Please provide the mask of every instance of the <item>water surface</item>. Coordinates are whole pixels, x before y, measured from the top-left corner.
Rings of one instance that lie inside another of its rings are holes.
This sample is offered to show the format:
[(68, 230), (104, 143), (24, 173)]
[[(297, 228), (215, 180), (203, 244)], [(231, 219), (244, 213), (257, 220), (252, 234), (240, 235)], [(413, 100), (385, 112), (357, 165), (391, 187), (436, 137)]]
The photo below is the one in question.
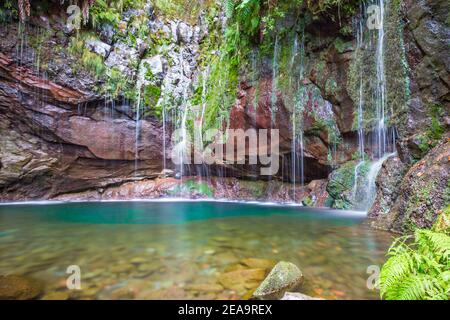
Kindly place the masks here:
[[(299, 266), (305, 277), (302, 293), (329, 299), (378, 299), (378, 292), (367, 289), (366, 282), (369, 276), (366, 272), (369, 265), (381, 265), (385, 260), (385, 253), (392, 240), (390, 234), (370, 229), (365, 223), (365, 216), (361, 213), (311, 209), (299, 207), (218, 202), (100, 202), (96, 203), (76, 203), (9, 205), (0, 205), (0, 275), (15, 274), (36, 278), (45, 283), (45, 293), (68, 292), (71, 299), (236, 299), (248, 297), (258, 284), (256, 279), (246, 279), (246, 270), (256, 268), (242, 263), (247, 258), (292, 262)], [(66, 269), (71, 265), (81, 266), (82, 290), (70, 291), (65, 287)], [(229, 272), (233, 272), (233, 278), (242, 278), (241, 284), (223, 280)]]

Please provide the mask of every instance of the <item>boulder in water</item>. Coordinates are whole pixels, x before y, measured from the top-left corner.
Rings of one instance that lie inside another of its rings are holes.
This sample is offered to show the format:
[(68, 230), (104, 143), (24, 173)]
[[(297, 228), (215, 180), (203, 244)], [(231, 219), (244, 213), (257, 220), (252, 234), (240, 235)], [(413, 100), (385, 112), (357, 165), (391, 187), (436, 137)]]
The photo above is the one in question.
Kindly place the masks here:
[(7, 276), (0, 276), (0, 300), (29, 300), (37, 298), (41, 294), (42, 290), (42, 286), (35, 280), (19, 276), (11, 275)]
[(277, 264), (253, 294), (253, 299), (266, 300), (276, 300), (280, 299), (284, 296), (285, 292), (295, 290), (301, 285), (303, 281), (303, 277), (302, 273), (298, 267), (292, 263), (282, 261)]

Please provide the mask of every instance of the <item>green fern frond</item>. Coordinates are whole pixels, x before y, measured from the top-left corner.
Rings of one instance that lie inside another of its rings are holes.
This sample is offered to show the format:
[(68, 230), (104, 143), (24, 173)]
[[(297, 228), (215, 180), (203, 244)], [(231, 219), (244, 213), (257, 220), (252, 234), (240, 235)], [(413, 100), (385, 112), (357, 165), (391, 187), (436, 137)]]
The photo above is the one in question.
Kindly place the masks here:
[[(399, 286), (398, 291), (393, 298), (400, 300), (424, 300), (428, 296), (436, 296), (432, 293), (436, 290), (434, 287), (435, 285), (433, 277), (426, 275), (422, 275), (410, 274), (407, 278), (403, 279)], [(388, 299), (391, 296), (387, 296)]]
[(437, 232), (429, 230), (416, 230), (414, 240), (410, 237), (401, 237), (395, 240), (388, 252), (389, 258), (382, 268), (380, 276), (380, 293), (382, 298), (389, 300), (449, 300), (450, 296), (450, 237), (444, 233)]
[(394, 295), (397, 291), (397, 289), (404, 278), (409, 276), (414, 265), (414, 261), (411, 255), (408, 251), (403, 251), (402, 253), (392, 256), (383, 266), (380, 275), (380, 290), (382, 297), (388, 298)]
[(235, 0), (225, 0), (225, 13), (227, 18), (232, 18), (235, 12)]
[(419, 245), (420, 249), (423, 249), (427, 247), (436, 254), (441, 255), (445, 259), (450, 259), (450, 236), (443, 233), (439, 233), (428, 230), (416, 230), (416, 241)]

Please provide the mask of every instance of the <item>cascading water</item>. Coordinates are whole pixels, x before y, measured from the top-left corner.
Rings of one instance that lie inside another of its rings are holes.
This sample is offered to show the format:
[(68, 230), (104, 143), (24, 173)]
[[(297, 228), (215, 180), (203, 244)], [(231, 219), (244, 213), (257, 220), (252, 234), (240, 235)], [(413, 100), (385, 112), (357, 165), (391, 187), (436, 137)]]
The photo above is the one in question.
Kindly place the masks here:
[(271, 106), (272, 124), (276, 124), (276, 117), (278, 109), (277, 108), (277, 94), (278, 84), (279, 62), (279, 56), (280, 46), (278, 36), (276, 36), (275, 40), (273, 57), (272, 64), (272, 77), (271, 100)]
[[(363, 119), (363, 107), (364, 103), (363, 86), (363, 73), (361, 69), (359, 71), (359, 94), (357, 119), (358, 123), (358, 151), (359, 163), (355, 167), (354, 176), (353, 199), (356, 199), (358, 190), (359, 174), (361, 168), (365, 162), (365, 137)], [(363, 31), (364, 33), (363, 19), (358, 19), (355, 24), (356, 30), (356, 50), (360, 52), (363, 48), (364, 43), (363, 40)], [(364, 10), (362, 8), (361, 12)]]
[[(385, 63), (385, 12), (386, 4), (385, 0), (376, 0), (370, 3), (363, 3), (361, 6), (360, 20), (356, 21), (356, 39), (357, 41), (356, 54), (359, 55), (363, 54), (364, 50), (372, 45), (371, 39), (376, 35), (374, 51), (375, 55), (374, 64), (375, 76), (367, 81), (365, 73), (362, 66), (360, 66), (359, 75), (359, 90), (358, 113), (357, 117), (358, 123), (358, 155), (360, 162), (356, 165), (354, 181), (353, 196), (356, 208), (364, 210), (369, 210), (375, 198), (376, 190), (376, 179), (384, 161), (395, 154), (395, 134), (389, 137), (389, 129), (387, 125), (389, 118), (386, 111), (387, 103)], [(365, 97), (370, 91), (374, 100), (375, 112), (374, 126), (369, 134), (372, 138), (367, 146), (365, 144), (365, 137), (364, 116), (367, 111)], [(376, 27), (371, 30), (365, 26), (367, 9), (374, 6), (377, 10)], [(364, 177), (360, 176), (363, 174), (362, 169), (366, 163), (366, 147), (368, 147), (372, 157), (372, 161)], [(365, 83), (375, 84), (371, 90), (366, 87)], [(393, 133), (396, 130), (391, 129)]]
[[(202, 149), (204, 147), (203, 134), (204, 134), (203, 130), (204, 128), (205, 114), (207, 106), (207, 91), (208, 89), (207, 82), (209, 78), (210, 69), (209, 65), (203, 70), (201, 78), (202, 82), (201, 86), (202, 90), (201, 99), (201, 104), (199, 112), (196, 116), (196, 124), (194, 127), (194, 133), (196, 136), (195, 140), (198, 145), (196, 143), (196, 147), (200, 147), (201, 150), (194, 150), (194, 152), (202, 152)], [(209, 180), (210, 176), (208, 173), (208, 167), (202, 161), (202, 165), (196, 164), (195, 168), (197, 172), (197, 177), (198, 175), (202, 181), (204, 176)]]
[(391, 157), (396, 155), (396, 153), (388, 153), (381, 158), (377, 160), (372, 163), (366, 177), (367, 181), (367, 187), (366, 198), (362, 201), (361, 206), (366, 211), (370, 209), (374, 201), (375, 201), (377, 188), (376, 187), (376, 180), (384, 162)]
[[(292, 180), (294, 192), (294, 201), (296, 201), (295, 197), (295, 193), (297, 181), (297, 174), (300, 173), (300, 184), (304, 185), (304, 150), (303, 127), (303, 111), (305, 98), (304, 96), (305, 92), (303, 84), (304, 72), (304, 33), (302, 35), (300, 44), (297, 33), (294, 38), (293, 49), (291, 63), (291, 70), (295, 70), (296, 73), (295, 78), (295, 84), (291, 83), (291, 87), (293, 87), (294, 93), (294, 99), (292, 115), (292, 149), (291, 153), (292, 169)], [(297, 63), (298, 71), (294, 69)]]
[(378, 158), (382, 158), (387, 152), (387, 136), (385, 112), (386, 102), (386, 83), (384, 59), (384, 43), (385, 39), (384, 22), (384, 0), (379, 0), (378, 4), (380, 12), (379, 17), (376, 57), (376, 88), (375, 92), (376, 96), (376, 107), (377, 123), (376, 134), (377, 156)]
[(141, 104), (141, 94), (142, 88), (144, 84), (145, 79), (145, 75), (147, 71), (146, 67), (142, 63), (139, 67), (137, 78), (136, 86), (137, 94), (137, 99), (135, 107), (135, 144), (135, 174), (136, 176), (138, 171), (139, 153), (140, 126)]

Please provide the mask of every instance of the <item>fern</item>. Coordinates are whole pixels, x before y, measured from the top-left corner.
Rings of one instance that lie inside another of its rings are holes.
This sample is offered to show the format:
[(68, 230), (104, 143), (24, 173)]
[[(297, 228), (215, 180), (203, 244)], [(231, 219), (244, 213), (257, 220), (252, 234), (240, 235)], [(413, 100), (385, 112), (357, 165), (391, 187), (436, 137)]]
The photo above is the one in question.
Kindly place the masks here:
[(433, 295), (434, 287), (434, 278), (428, 275), (419, 274), (417, 275), (413, 274), (409, 274), (400, 284), (396, 293), (396, 298), (399, 300), (416, 300), (420, 299), (423, 300), (427, 298), (429, 294)]
[(450, 237), (443, 233), (438, 233), (428, 230), (416, 230), (416, 242), (418, 242), (422, 249), (427, 250), (429, 247), (435, 254), (443, 256), (444, 258), (448, 260), (450, 256)]
[(225, 0), (224, 6), (226, 18), (227, 17), (229, 20), (232, 16), (233, 18), (235, 7), (235, 1), (233, 0)]
[(380, 293), (382, 298), (389, 300), (448, 300), (450, 296), (450, 236), (446, 233), (418, 229), (415, 233), (414, 237), (408, 236), (397, 239), (387, 253), (390, 257), (381, 270), (380, 279)]

